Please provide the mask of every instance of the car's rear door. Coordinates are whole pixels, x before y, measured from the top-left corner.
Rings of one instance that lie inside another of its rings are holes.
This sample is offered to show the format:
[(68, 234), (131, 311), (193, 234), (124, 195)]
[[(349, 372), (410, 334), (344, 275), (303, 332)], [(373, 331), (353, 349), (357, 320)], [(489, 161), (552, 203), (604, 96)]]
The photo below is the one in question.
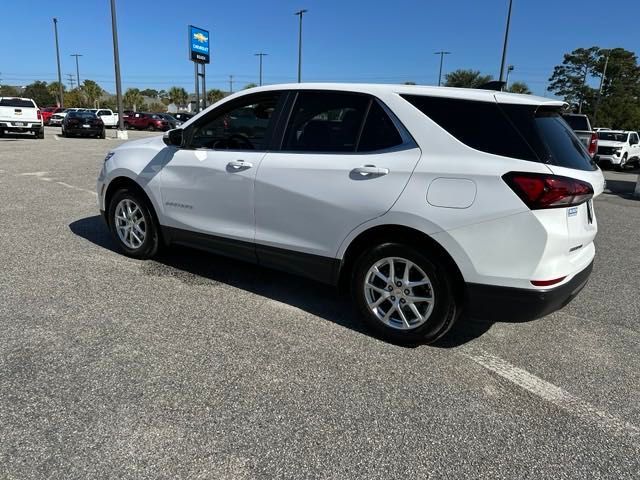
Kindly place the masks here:
[(292, 107), (288, 119), (280, 128), (282, 137), (280, 150), (267, 153), (258, 170), (255, 193), (256, 247), (260, 263), (302, 273), (314, 256), (320, 261), (334, 258), (341, 242), (357, 226), (388, 211), (400, 195), (422, 153), (393, 115), (374, 97), (359, 93), (302, 90), (292, 96)]

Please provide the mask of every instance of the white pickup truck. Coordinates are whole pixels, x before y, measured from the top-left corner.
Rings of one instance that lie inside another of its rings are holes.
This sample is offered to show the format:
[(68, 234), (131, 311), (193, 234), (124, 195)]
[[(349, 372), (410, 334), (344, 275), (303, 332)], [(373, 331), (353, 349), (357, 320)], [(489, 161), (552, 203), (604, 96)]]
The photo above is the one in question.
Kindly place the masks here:
[(0, 137), (6, 132), (13, 132), (24, 133), (33, 132), (37, 139), (44, 139), (44, 129), (41, 112), (34, 101), (28, 98), (0, 97)]
[(119, 118), (118, 113), (113, 112), (111, 109), (89, 109), (94, 113), (102, 120), (106, 128), (113, 127), (117, 127)]

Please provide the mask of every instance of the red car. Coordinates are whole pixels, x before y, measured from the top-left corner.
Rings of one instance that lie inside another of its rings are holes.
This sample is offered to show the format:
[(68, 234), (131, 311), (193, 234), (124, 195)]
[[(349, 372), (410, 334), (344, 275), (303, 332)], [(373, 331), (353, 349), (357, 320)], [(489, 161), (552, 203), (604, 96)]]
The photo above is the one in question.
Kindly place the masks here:
[(148, 113), (137, 112), (129, 114), (124, 120), (125, 128), (129, 129), (146, 130), (154, 131), (157, 130), (166, 131), (170, 129), (170, 125), (169, 122), (158, 114)]
[(41, 110), (41, 114), (44, 125), (48, 125), (50, 120), (51, 116), (62, 111), (63, 111), (63, 109), (59, 107), (48, 107)]

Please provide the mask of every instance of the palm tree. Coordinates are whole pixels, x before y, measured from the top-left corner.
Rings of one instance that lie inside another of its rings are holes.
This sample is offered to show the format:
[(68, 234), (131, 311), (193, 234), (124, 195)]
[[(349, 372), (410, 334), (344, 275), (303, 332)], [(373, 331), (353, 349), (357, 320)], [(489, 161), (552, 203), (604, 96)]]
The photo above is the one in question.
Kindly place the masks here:
[(95, 108), (98, 107), (99, 101), (104, 92), (102, 88), (94, 81), (90, 80), (85, 80), (81, 88), (83, 92), (87, 99), (89, 105)]
[(445, 86), (449, 87), (472, 88), (477, 88), (492, 80), (491, 75), (482, 75), (478, 70), (471, 70), (459, 69), (445, 75)]
[(135, 111), (144, 104), (144, 99), (139, 89), (135, 88), (128, 88), (123, 97), (123, 102), (125, 107), (131, 108)]
[[(57, 104), (60, 105), (61, 101), (59, 93), (59, 87), (60, 83), (56, 81), (57, 82), (52, 82), (48, 84), (47, 89), (49, 90), (50, 94), (54, 96), (56, 99)], [(62, 84), (62, 86), (63, 96), (66, 89), (66, 88), (64, 84)]]
[(217, 89), (212, 89), (207, 92), (207, 100), (209, 104), (212, 104), (224, 98), (224, 94), (221, 90)]
[(175, 86), (170, 88), (168, 95), (172, 102), (178, 106), (182, 106), (186, 104), (188, 99), (188, 94), (185, 89), (180, 87)]
[(530, 94), (532, 93), (526, 83), (518, 81), (512, 83), (510, 87), (508, 89), (509, 92), (514, 93), (526, 94)]

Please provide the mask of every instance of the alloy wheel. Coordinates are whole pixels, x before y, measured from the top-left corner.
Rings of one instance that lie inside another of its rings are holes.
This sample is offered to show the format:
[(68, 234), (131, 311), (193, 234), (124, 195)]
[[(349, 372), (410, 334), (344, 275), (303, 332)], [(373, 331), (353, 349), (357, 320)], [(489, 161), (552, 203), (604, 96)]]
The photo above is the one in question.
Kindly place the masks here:
[(370, 312), (385, 325), (398, 330), (411, 330), (419, 327), (427, 321), (433, 311), (435, 298), (432, 283), (426, 273), (416, 264), (406, 259), (399, 257), (387, 257), (376, 262), (368, 271), (365, 277), (364, 288), (365, 298)]
[(118, 237), (126, 247), (134, 250), (140, 248), (145, 240), (147, 229), (146, 221), (140, 206), (130, 199), (126, 198), (119, 202), (115, 209), (114, 220), (114, 224)]

